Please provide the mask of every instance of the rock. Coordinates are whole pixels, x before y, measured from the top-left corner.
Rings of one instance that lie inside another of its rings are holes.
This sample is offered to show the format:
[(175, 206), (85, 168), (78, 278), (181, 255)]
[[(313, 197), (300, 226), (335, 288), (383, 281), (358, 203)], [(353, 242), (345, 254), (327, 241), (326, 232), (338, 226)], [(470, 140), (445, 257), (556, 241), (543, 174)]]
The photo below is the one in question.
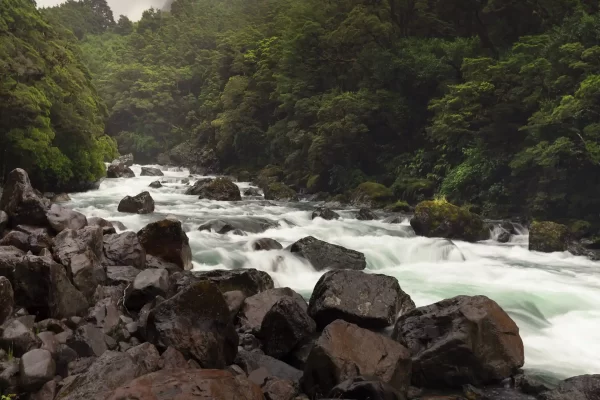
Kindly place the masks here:
[(273, 239), (269, 238), (262, 238), (252, 242), (252, 247), (253, 251), (270, 250), (278, 250), (283, 249), (283, 246), (277, 241)]
[(202, 368), (223, 368), (232, 363), (237, 351), (238, 338), (229, 316), (229, 310), (223, 296), (216, 285), (209, 281), (200, 281), (193, 284), (171, 298), (159, 304), (148, 314), (146, 330), (148, 341), (163, 349), (172, 346), (186, 356), (194, 358)]
[(263, 341), (265, 354), (277, 358), (281, 358), (287, 355), (300, 343), (311, 336), (316, 331), (316, 324), (307, 313), (305, 308), (297, 300), (290, 297), (284, 296), (277, 301), (264, 316), (258, 336)]
[(98, 357), (108, 350), (105, 339), (105, 334), (98, 328), (91, 324), (86, 324), (76, 329), (73, 336), (67, 340), (67, 345), (77, 352), (80, 357), (90, 357), (94, 356)]
[(456, 206), (444, 201), (423, 201), (416, 206), (414, 216), (409, 222), (417, 235), (429, 237), (438, 237), (462, 240), (469, 242), (473, 242), (489, 239), (489, 232), (484, 222), (479, 215), (472, 213), (465, 209)]
[(270, 275), (263, 271), (252, 268), (245, 269), (227, 270), (216, 270), (201, 272), (194, 272), (193, 275), (196, 279), (208, 279), (217, 285), (221, 292), (226, 292), (236, 290), (243, 292), (247, 296), (251, 296), (274, 288), (274, 283)]
[(118, 211), (123, 213), (146, 214), (153, 213), (155, 209), (154, 201), (148, 191), (145, 191), (133, 197), (127, 196), (121, 200), (118, 206)]
[(0, 388), (2, 388), (5, 393), (18, 393), (20, 389), (19, 386), (19, 366), (20, 360), (17, 358), (12, 358), (12, 359), (0, 362)]
[(57, 204), (53, 204), (47, 214), (47, 218), (50, 225), (54, 230), (55, 232), (59, 233), (66, 229), (77, 230), (87, 226), (88, 222), (86, 216), (80, 213), (63, 207)]
[(569, 230), (567, 226), (548, 221), (538, 222), (536, 221), (531, 224), (529, 232), (529, 250), (533, 251), (548, 252), (559, 252), (566, 251), (568, 248), (570, 240)]
[(175, 369), (180, 368), (184, 369), (188, 367), (187, 361), (181, 352), (172, 347), (168, 347), (164, 352), (161, 357), (161, 361), (162, 369)]
[(271, 308), (283, 297), (291, 297), (298, 305), (302, 309), (307, 310), (307, 305), (305, 300), (296, 292), (289, 288), (278, 288), (274, 289), (270, 289), (246, 298), (238, 314), (241, 331), (255, 334), (260, 331), (264, 318)]
[(31, 350), (37, 348), (41, 345), (41, 342), (32, 331), (20, 321), (15, 319), (2, 326), (2, 335), (0, 338), (0, 347), (5, 350), (8, 351), (12, 350), (13, 354), (17, 357), (19, 357)]
[(263, 368), (267, 370), (269, 376), (273, 376), (282, 379), (289, 380), (293, 382), (298, 383), (303, 376), (303, 372), (287, 364), (272, 357), (256, 352), (252, 352), (244, 350), (240, 350), (235, 360), (235, 364), (241, 367), (247, 375), (261, 368)]
[(94, 362), (87, 371), (74, 377), (61, 388), (55, 400), (106, 399), (112, 391), (120, 386), (128, 383), (138, 377), (147, 373), (143, 365), (136, 364), (131, 356), (127, 353), (107, 351)]
[(244, 196), (251, 197), (260, 197), (262, 196), (260, 190), (257, 188), (253, 187), (249, 187), (244, 190)]
[(250, 233), (262, 233), (269, 229), (279, 227), (278, 223), (267, 218), (253, 217), (242, 217), (240, 218), (226, 218), (210, 220), (200, 226), (197, 230), (204, 231), (213, 231), (220, 234), (225, 234), (237, 230)]
[(499, 243), (507, 243), (510, 241), (511, 235), (510, 233), (505, 230), (502, 230), (498, 235), (496, 239)]
[(105, 265), (124, 266), (131, 266), (140, 269), (144, 269), (146, 265), (146, 251), (141, 244), (137, 235), (133, 232), (128, 231), (120, 234), (106, 235), (103, 238), (104, 252), (104, 259)]
[(44, 229), (41, 229), (29, 234), (19, 231), (12, 231), (7, 233), (0, 241), (0, 246), (13, 246), (25, 252), (29, 252), (30, 251), (35, 254), (40, 254), (44, 249), (48, 249), (52, 247), (52, 239)]
[(537, 396), (546, 391), (551, 390), (555, 388), (554, 382), (550, 382), (544, 377), (536, 376), (525, 371), (524, 373), (514, 376), (514, 386), (518, 389), (523, 393)]
[(93, 252), (89, 248), (83, 253), (75, 255), (71, 258), (70, 265), (70, 269), (74, 285), (91, 303), (97, 286), (106, 283), (106, 270), (100, 263)]
[(151, 167), (141, 167), (141, 171), (140, 176), (164, 176), (164, 174), (160, 169)]
[(377, 215), (367, 208), (361, 208), (358, 212), (356, 216), (357, 219), (365, 221), (376, 220), (378, 219)]
[(17, 168), (10, 172), (7, 178), (0, 200), (0, 210), (2, 210), (8, 215), (10, 226), (16, 226), (22, 224), (26, 225), (41, 226), (46, 226), (48, 222), (46, 216), (47, 206), (41, 197), (36, 193), (31, 185), (28, 175), (23, 169)]
[(298, 201), (298, 198), (296, 192), (285, 184), (278, 182), (274, 182), (262, 187), (265, 200), (286, 201)]
[(392, 337), (407, 346), (413, 356), (413, 385), (433, 388), (458, 387), (467, 384), (478, 386), (497, 382), (514, 374), (524, 364), (524, 350), (518, 327), (497, 303), (484, 296), (459, 296), (427, 306), (418, 308), (400, 316), (396, 323)]
[(0, 276), (0, 325), (3, 324), (6, 319), (11, 316), (13, 311), (14, 305), (14, 294), (12, 286), (9, 279), (3, 276)]
[(139, 378), (130, 383), (115, 390), (108, 400), (123, 400), (127, 399), (146, 400), (172, 400), (176, 392), (176, 400), (193, 400), (200, 399), (223, 400), (264, 400), (261, 389), (242, 376), (234, 376), (231, 372), (222, 370), (175, 369), (173, 370), (162, 370)]
[(389, 338), (378, 334), (341, 320), (337, 320), (327, 326), (313, 347), (308, 358), (304, 372), (303, 387), (308, 395), (326, 395), (336, 386), (349, 379), (358, 376), (368, 376), (388, 384), (400, 393), (405, 394), (410, 384), (411, 372), (411, 359), (409, 351), (403, 346)]
[(30, 400), (54, 400), (56, 393), (58, 389), (58, 385), (55, 380), (51, 380), (46, 382), (38, 392), (31, 394)]
[(290, 251), (296, 255), (307, 259), (318, 272), (327, 269), (345, 269), (362, 270), (366, 268), (366, 260), (364, 254), (341, 246), (328, 243), (317, 239), (311, 236), (308, 236), (296, 242), (290, 247)]
[(36, 323), (34, 327), (36, 331), (41, 332), (48, 331), (57, 334), (65, 331), (69, 329), (64, 323), (59, 320), (50, 318), (51, 319), (46, 319)]
[(151, 188), (157, 188), (155, 189), (159, 188), (163, 187), (163, 186), (160, 181), (155, 181), (149, 184), (150, 189)]
[(397, 315), (414, 309), (415, 305), (408, 294), (402, 291), (396, 278), (385, 275), (365, 273), (361, 271), (345, 270), (327, 271), (318, 281), (313, 291), (309, 304), (308, 313), (316, 321), (319, 331), (337, 319), (342, 319), (368, 329), (382, 329), (391, 325), (395, 322)]
[(182, 271), (181, 270), (181, 267), (173, 263), (168, 262), (161, 259), (157, 257), (147, 254), (146, 257), (146, 268), (150, 268), (163, 269), (168, 270), (170, 274)]
[(596, 400), (600, 399), (600, 374), (594, 375), (582, 375), (569, 378), (561, 382), (555, 389), (545, 392), (540, 395), (541, 400)]
[(0, 246), (0, 275), (8, 278), (11, 282), (13, 281), (14, 271), (15, 268), (20, 262), (25, 255), (23, 251), (13, 246)]
[(198, 181), (190, 188), (186, 192), (186, 194), (193, 195), (198, 195), (201, 199), (205, 198), (206, 199), (221, 201), (237, 201), (241, 200), (241, 196), (240, 191), (237, 185), (227, 178), (221, 177), (222, 178), (210, 179), (203, 179)]
[(50, 199), (52, 203), (62, 203), (71, 201), (71, 200), (70, 196), (66, 193), (60, 193), (62, 194), (57, 194), (51, 197)]
[(68, 363), (68, 376), (71, 376), (85, 373), (98, 358), (99, 357), (85, 357), (83, 358), (77, 358), (72, 361)]
[(133, 282), (135, 278), (140, 272), (140, 270), (134, 267), (130, 266), (106, 266), (107, 274), (107, 279), (110, 284), (118, 284), (123, 283), (127, 285)]
[(97, 260), (101, 260), (103, 256), (103, 230), (98, 226), (88, 226), (78, 230), (65, 229), (54, 238), (53, 247), (53, 252), (56, 259), (66, 267), (70, 267), (72, 257), (76, 255), (85, 253), (88, 249), (93, 252)]
[(12, 246), (16, 248), (25, 252), (30, 251), (29, 240), (29, 235), (25, 233), (17, 231), (11, 231), (6, 234), (0, 241), (0, 246)]
[(181, 268), (187, 270), (192, 269), (192, 255), (188, 237), (184, 231), (181, 222), (169, 219), (165, 219), (147, 225), (137, 233), (140, 243), (146, 251), (146, 254), (150, 254), (163, 260), (175, 264)]
[(168, 272), (163, 269), (147, 269), (140, 272), (136, 277), (132, 285), (128, 286), (125, 296), (124, 305), (130, 310), (139, 310), (147, 303), (152, 301), (157, 295), (165, 296), (169, 286)]
[(50, 352), (54, 358), (58, 353), (58, 349), (60, 345), (59, 341), (55, 337), (54, 333), (47, 331), (43, 332), (38, 332), (37, 336), (41, 341), (42, 344), (41, 349), (44, 349)]
[(340, 218), (340, 215), (337, 213), (328, 208), (324, 207), (321, 207), (314, 210), (311, 216), (311, 219), (320, 218), (327, 220), (336, 220)]
[(135, 173), (124, 163), (114, 163), (107, 167), (107, 178), (131, 178), (135, 177)]
[(115, 228), (122, 231), (127, 230), (127, 228), (122, 222), (118, 221), (109, 221)]
[(14, 279), (15, 297), (16, 303), (25, 307), (29, 312), (41, 319), (50, 317), (60, 318), (83, 314), (87, 310), (88, 302), (84, 295), (73, 286), (67, 277), (63, 266), (45, 257), (27, 255), (16, 265)]
[(4, 211), (0, 210), (0, 236), (1, 238), (4, 231), (8, 225), (9, 219), (8, 215)]
[(132, 153), (128, 153), (130, 154), (123, 155), (119, 157), (112, 162), (113, 164), (118, 163), (122, 163), (129, 167), (133, 165), (134, 161), (134, 157)]
[(103, 235), (113, 234), (117, 233), (113, 223), (112, 223), (102, 218), (96, 217), (92, 217), (87, 219), (89, 227), (90, 226), (99, 226), (101, 227), (103, 231)]
[[(120, 317), (121, 317), (119, 302), (109, 297), (110, 298), (105, 298), (97, 302), (89, 311), (87, 320), (94, 321), (97, 328), (101, 328), (103, 333), (108, 334), (116, 334), (121, 321)], [(75, 326), (72, 328), (76, 329), (79, 327)]]
[(133, 359), (136, 364), (143, 365), (148, 372), (152, 372), (156, 371), (160, 369), (161, 358), (159, 353), (155, 346), (147, 342), (131, 348), (126, 352), (131, 355)]
[(335, 399), (358, 399), (381, 400), (406, 400), (406, 395), (400, 392), (390, 385), (380, 381), (361, 376), (357, 376), (349, 379), (336, 386), (329, 392), (328, 397)]
[(248, 297), (244, 293), (238, 290), (228, 291), (223, 293), (224, 298), (226, 302), (232, 318), (234, 318), (237, 314), (243, 304), (244, 300)]
[(268, 377), (262, 387), (263, 392), (267, 400), (294, 400), (298, 392), (298, 385), (291, 381), (277, 378), (273, 377)]
[(34, 349), (24, 354), (21, 358), (19, 366), (21, 385), (24, 389), (30, 392), (36, 391), (42, 387), (47, 382), (53, 379), (56, 371), (56, 366), (51, 354), (48, 350), (40, 349)]

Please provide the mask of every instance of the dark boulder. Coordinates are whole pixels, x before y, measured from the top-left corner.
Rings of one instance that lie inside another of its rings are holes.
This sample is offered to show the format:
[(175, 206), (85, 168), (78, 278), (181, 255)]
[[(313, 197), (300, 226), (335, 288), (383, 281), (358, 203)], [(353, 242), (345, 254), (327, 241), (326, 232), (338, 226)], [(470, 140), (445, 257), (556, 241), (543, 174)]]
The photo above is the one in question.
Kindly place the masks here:
[(123, 223), (119, 221), (114, 221), (108, 221), (116, 228), (114, 229), (123, 230), (127, 230), (127, 228)]
[(307, 313), (305, 308), (295, 298), (284, 296), (277, 301), (264, 316), (258, 336), (264, 344), (263, 349), (266, 354), (276, 358), (281, 358), (287, 355), (300, 343), (311, 336), (316, 330), (316, 324)]
[(311, 216), (311, 219), (320, 218), (327, 220), (336, 220), (340, 218), (340, 215), (329, 208), (323, 207), (321, 207), (314, 210)]
[(600, 399), (600, 374), (594, 375), (584, 375), (572, 377), (561, 382), (555, 389), (545, 392), (540, 395), (541, 400), (596, 400)]
[(272, 250), (278, 250), (283, 249), (283, 246), (277, 241), (273, 239), (269, 238), (262, 238), (252, 242), (252, 247), (253, 251)]
[(8, 215), (10, 225), (14, 227), (20, 224), (38, 226), (46, 226), (48, 222), (46, 217), (46, 213), (48, 208), (46, 203), (35, 191), (31, 185), (28, 175), (23, 169), (17, 168), (9, 173), (0, 200), (0, 210), (2, 210)]
[(303, 372), (281, 361), (269, 356), (263, 354), (259, 352), (240, 350), (237, 355), (235, 360), (235, 364), (241, 367), (244, 372), (249, 375), (256, 370), (263, 368), (267, 370), (268, 375), (298, 383), (303, 376)]
[(279, 182), (274, 182), (266, 184), (262, 188), (264, 193), (264, 197), (266, 200), (285, 201), (298, 201), (298, 197), (296, 191), (284, 184)]
[(151, 167), (141, 167), (141, 171), (140, 176), (164, 176), (164, 174), (160, 169)]
[(103, 230), (98, 226), (88, 226), (78, 230), (65, 229), (54, 238), (53, 247), (54, 256), (59, 262), (65, 266), (70, 267), (73, 256), (85, 253), (88, 249), (92, 251), (97, 260), (101, 260), (103, 256)]
[(316, 322), (320, 330), (337, 319), (342, 319), (368, 329), (382, 329), (391, 325), (395, 322), (397, 315), (414, 309), (415, 305), (408, 294), (402, 291), (396, 278), (385, 275), (365, 273), (361, 271), (345, 270), (328, 271), (320, 278), (313, 291), (309, 304), (308, 313)]
[(146, 265), (146, 252), (144, 248), (141, 244), (137, 235), (133, 232), (125, 232), (120, 234), (106, 235), (103, 238), (104, 252), (104, 261), (106, 265), (121, 266), (132, 266), (139, 269), (144, 269)]
[(163, 186), (160, 181), (155, 181), (151, 183), (150, 182), (149, 187), (157, 189), (158, 188), (164, 187)]
[(72, 256), (68, 267), (75, 287), (91, 302), (93, 301), (93, 297), (97, 286), (106, 283), (106, 270), (92, 251), (89, 248), (81, 253)]
[(25, 255), (25, 252), (13, 246), (0, 246), (0, 275), (8, 278), (13, 283), (14, 271), (15, 267), (18, 265)]
[(414, 216), (409, 222), (417, 235), (429, 237), (438, 237), (462, 240), (469, 242), (474, 242), (487, 239), (489, 238), (489, 232), (483, 220), (480, 216), (469, 211), (444, 201), (423, 201), (416, 206)]
[(30, 251), (29, 240), (29, 235), (23, 232), (15, 231), (11, 231), (6, 234), (0, 241), (0, 246), (11, 246), (16, 248), (22, 251), (26, 252)]
[(531, 224), (529, 232), (529, 249), (533, 251), (548, 252), (560, 252), (565, 251), (568, 249), (571, 239), (569, 230), (567, 226), (548, 221), (538, 222), (536, 221)]
[(4, 231), (8, 225), (9, 219), (8, 215), (4, 211), (0, 210), (0, 236), (1, 238)]
[(14, 294), (12, 285), (10, 281), (7, 277), (0, 276), (0, 326), (12, 314), (14, 305)]
[(0, 338), (0, 347), (4, 350), (8, 352), (12, 351), (14, 356), (19, 357), (31, 350), (38, 348), (41, 344), (41, 340), (37, 337), (31, 329), (18, 319), (14, 319), (7, 322), (2, 326)]
[(293, 301), (297, 303), (300, 308), (306, 311), (308, 307), (305, 300), (296, 292), (289, 288), (277, 288), (275, 289), (270, 289), (246, 298), (238, 314), (239, 323), (241, 331), (256, 334), (260, 331), (263, 321), (266, 315), (279, 300), (284, 297), (290, 297)]
[(264, 400), (261, 389), (243, 376), (234, 376), (230, 371), (205, 369), (173, 369), (171, 370), (163, 370), (143, 376), (115, 390), (108, 400), (123, 400), (127, 399), (146, 400), (195, 400), (199, 399), (224, 400)]
[(47, 218), (50, 225), (57, 234), (66, 229), (78, 230), (88, 225), (87, 218), (83, 214), (61, 206), (57, 204), (53, 204), (47, 214)]
[(139, 241), (146, 251), (146, 254), (150, 254), (163, 260), (177, 265), (182, 269), (188, 270), (192, 268), (192, 255), (188, 237), (184, 231), (181, 222), (169, 219), (165, 219), (147, 225), (137, 233)]
[(186, 192), (186, 194), (193, 195), (198, 195), (201, 199), (205, 198), (206, 199), (221, 201), (237, 201), (241, 200), (241, 195), (238, 186), (229, 179), (221, 177), (222, 178), (210, 179), (203, 179), (198, 181), (190, 188)]
[(390, 385), (381, 381), (366, 377), (360, 376), (356, 377), (353, 377), (341, 383), (335, 387), (329, 392), (328, 397), (335, 399), (352, 399), (361, 400), (365, 399), (374, 400), (406, 400), (407, 398), (405, 394), (400, 392)]
[(392, 337), (407, 346), (413, 356), (413, 384), (420, 387), (440, 388), (449, 387), (460, 387), (465, 384), (484, 385), (500, 381), (514, 374), (524, 364), (524, 354), (523, 343), (519, 335), (519, 329), (515, 323), (497, 303), (484, 296), (459, 296), (427, 306), (418, 308), (399, 317), (396, 323)]
[(223, 368), (232, 363), (237, 352), (238, 338), (229, 315), (229, 310), (221, 292), (214, 283), (204, 280), (191, 285), (171, 298), (161, 303), (151, 310), (147, 319), (146, 334), (150, 342), (155, 344), (159, 349), (165, 349), (171, 345), (187, 357), (191, 357), (197, 361), (202, 368)]
[(214, 179), (212, 178), (202, 178), (204, 179), (200, 179), (194, 183), (191, 187), (186, 190), (185, 194), (188, 195), (194, 195), (198, 196), (201, 192), (202, 194), (202, 189), (207, 185), (211, 183)]
[(274, 288), (274, 283), (271, 277), (267, 272), (251, 268), (243, 268), (245, 269), (227, 270), (215, 270), (203, 272), (194, 272), (193, 274), (196, 278), (209, 280), (216, 284), (222, 293), (235, 290), (239, 290), (247, 296), (251, 296)]
[(109, 284), (114, 284), (118, 285), (123, 283), (127, 285), (133, 282), (138, 274), (142, 271), (132, 266), (107, 266), (106, 269), (107, 275), (107, 279)]
[(328, 243), (317, 239), (311, 236), (308, 236), (296, 242), (290, 247), (290, 251), (295, 254), (308, 260), (317, 271), (329, 269), (345, 269), (362, 270), (366, 268), (366, 260), (364, 254), (341, 246)]
[(411, 377), (411, 359), (409, 351), (403, 346), (389, 338), (341, 320), (337, 320), (328, 325), (313, 346), (305, 366), (303, 386), (308, 395), (326, 395), (336, 386), (349, 379), (358, 376), (368, 376), (390, 385), (394, 389), (403, 394), (407, 393)]
[(140, 214), (146, 214), (153, 213), (155, 209), (154, 201), (148, 191), (145, 191), (133, 197), (127, 196), (121, 200), (118, 206), (118, 212)]
[(128, 153), (130, 154), (123, 155), (112, 161), (113, 164), (118, 163), (122, 163), (129, 167), (133, 165), (134, 161), (134, 156), (132, 153)]
[(135, 174), (126, 164), (118, 162), (116, 163), (113, 162), (107, 169), (107, 178), (131, 178), (135, 177)]
[(129, 285), (125, 294), (124, 303), (128, 310), (139, 310), (147, 303), (153, 301), (156, 296), (165, 296), (167, 292), (169, 284), (168, 272), (164, 269), (147, 269), (140, 272), (135, 278), (132, 285)]
[(59, 193), (61, 194), (56, 194), (51, 197), (50, 198), (51, 202), (54, 203), (63, 203), (71, 201), (71, 200), (70, 196), (66, 193)]
[(367, 208), (362, 208), (357, 212), (356, 217), (357, 219), (365, 221), (376, 220), (378, 219), (377, 215)]
[(92, 217), (87, 219), (89, 227), (90, 226), (97, 226), (101, 227), (104, 235), (112, 234), (116, 234), (116, 230), (112, 222), (110, 222), (102, 218), (96, 217)]
[(499, 243), (507, 243), (510, 241), (511, 235), (509, 232), (503, 229), (502, 229), (497, 236), (496, 239)]
[(250, 233), (262, 233), (269, 229), (279, 227), (278, 223), (267, 218), (253, 217), (241, 217), (235, 218), (226, 218), (210, 220), (200, 226), (198, 230), (202, 231), (206, 230), (209, 231), (213, 231), (220, 234), (225, 234), (232, 231), (239, 230)]
[(33, 233), (27, 233), (19, 231), (18, 230), (9, 232), (0, 240), (0, 246), (12, 246), (26, 252), (30, 251), (34, 254), (38, 255), (43, 249), (49, 249), (52, 247), (53, 241), (45, 228), (40, 228), (33, 231)]
[(253, 187), (249, 187), (244, 190), (244, 196), (251, 197), (260, 197), (262, 196), (260, 190), (257, 188)]
[(146, 255), (146, 268), (166, 269), (169, 273), (173, 273), (178, 272), (182, 270), (180, 266), (176, 264), (165, 261), (157, 257), (147, 254)]

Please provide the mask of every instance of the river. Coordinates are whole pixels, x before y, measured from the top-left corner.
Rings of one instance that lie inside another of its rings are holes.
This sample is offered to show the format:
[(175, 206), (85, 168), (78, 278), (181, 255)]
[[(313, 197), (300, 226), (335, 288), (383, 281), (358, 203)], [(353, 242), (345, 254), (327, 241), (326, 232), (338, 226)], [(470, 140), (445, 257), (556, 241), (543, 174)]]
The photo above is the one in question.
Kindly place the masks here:
[[(306, 263), (283, 251), (253, 252), (248, 244), (259, 237), (271, 237), (286, 246), (308, 235), (363, 252), (367, 259), (367, 271), (396, 276), (402, 288), (420, 306), (458, 295), (485, 295), (497, 301), (517, 322), (525, 345), (527, 369), (549, 376), (561, 378), (600, 371), (600, 263), (565, 253), (546, 254), (527, 251), (527, 231), (512, 239), (511, 243), (502, 245), (492, 240), (475, 244), (456, 241), (454, 247), (441, 240), (416, 237), (407, 221), (401, 224), (390, 224), (379, 221), (359, 221), (353, 218), (353, 211), (339, 210), (342, 219), (335, 221), (311, 220), (310, 215), (315, 205), (307, 202), (281, 203), (244, 199), (240, 202), (222, 202), (203, 200), (183, 194), (187, 188), (180, 179), (188, 177), (188, 172), (171, 169), (162, 177), (139, 177), (141, 167), (134, 164), (135, 179), (105, 179), (98, 190), (72, 195), (70, 206), (85, 214), (123, 222), (129, 229), (137, 231), (147, 224), (170, 214), (177, 216), (183, 223), (191, 244), (195, 270), (250, 267), (268, 271), (278, 286), (288, 286), (308, 297), (321, 274)], [(224, 217), (250, 216), (267, 218), (279, 222), (281, 226), (262, 233), (243, 236), (197, 231), (198, 226), (209, 219)], [(118, 202), (126, 195), (135, 195), (145, 190), (149, 191), (155, 200), (156, 212), (148, 216), (117, 213)], [(168, 181), (162, 188), (152, 189), (147, 186), (154, 180)], [(241, 189), (249, 187), (250, 183), (238, 183)]]

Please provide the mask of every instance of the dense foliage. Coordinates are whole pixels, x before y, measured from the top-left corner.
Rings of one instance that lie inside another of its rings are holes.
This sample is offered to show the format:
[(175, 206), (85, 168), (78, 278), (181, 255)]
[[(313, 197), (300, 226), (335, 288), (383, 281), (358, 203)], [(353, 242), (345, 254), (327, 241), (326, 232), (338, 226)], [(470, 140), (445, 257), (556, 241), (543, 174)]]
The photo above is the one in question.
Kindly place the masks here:
[(51, 24), (36, 10), (35, 3), (30, 0), (1, 0), (0, 5), (0, 164), (3, 176), (16, 166), (29, 170), (32, 181), (41, 189), (81, 189), (104, 175), (104, 160), (116, 155), (116, 146), (113, 139), (104, 135), (104, 120), (106, 109), (92, 84), (90, 75), (81, 61), (80, 49), (71, 33)]

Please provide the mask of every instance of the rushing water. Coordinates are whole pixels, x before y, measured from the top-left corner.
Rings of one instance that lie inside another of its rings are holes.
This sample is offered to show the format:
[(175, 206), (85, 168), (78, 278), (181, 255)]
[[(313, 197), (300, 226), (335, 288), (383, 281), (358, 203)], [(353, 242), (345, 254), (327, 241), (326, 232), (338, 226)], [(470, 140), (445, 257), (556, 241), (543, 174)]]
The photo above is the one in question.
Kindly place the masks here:
[[(336, 221), (310, 220), (313, 203), (277, 203), (256, 199), (245, 199), (240, 202), (221, 202), (205, 200), (183, 194), (187, 186), (180, 181), (189, 175), (187, 171), (164, 171), (166, 177), (139, 177), (140, 165), (132, 167), (137, 177), (130, 179), (105, 179), (99, 190), (73, 195), (71, 206), (87, 215), (120, 221), (135, 232), (148, 223), (171, 214), (182, 220), (190, 240), (195, 268), (199, 270), (250, 267), (268, 271), (279, 286), (288, 286), (308, 297), (321, 274), (313, 270), (309, 264), (284, 251), (252, 252), (249, 245), (253, 240), (263, 237), (274, 238), (286, 246), (308, 235), (363, 252), (366, 256), (369, 271), (394, 276), (419, 307), (460, 294), (470, 295), (483, 294), (497, 301), (517, 321), (526, 349), (526, 368), (559, 377), (600, 372), (600, 263), (565, 253), (546, 254), (527, 251), (527, 232), (513, 238), (511, 243), (501, 245), (494, 241), (475, 244), (456, 241), (455, 246), (446, 241), (415, 236), (407, 221), (402, 224), (389, 224), (379, 221), (359, 221), (353, 218), (353, 211), (338, 210), (342, 218)], [(243, 236), (197, 231), (199, 225), (215, 217), (263, 217), (279, 222), (281, 226), (262, 233)], [(126, 195), (135, 195), (148, 189), (156, 203), (156, 212), (147, 216), (117, 213), (118, 202)], [(154, 189), (147, 187), (154, 180), (168, 181), (162, 188)], [(238, 183), (241, 189), (249, 187), (249, 183)]]

